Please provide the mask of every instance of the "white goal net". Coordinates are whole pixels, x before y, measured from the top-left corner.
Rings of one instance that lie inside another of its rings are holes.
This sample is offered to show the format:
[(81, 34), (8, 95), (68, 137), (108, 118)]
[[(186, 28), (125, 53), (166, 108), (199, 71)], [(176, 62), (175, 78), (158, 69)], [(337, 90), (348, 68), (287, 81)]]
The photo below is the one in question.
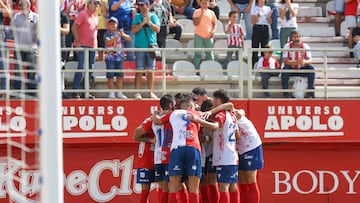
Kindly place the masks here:
[[(60, 55), (59, 8), (59, 1), (37, 0), (37, 12), (30, 12), (30, 0), (20, 0), (20, 7), (11, 4), (17, 1), (0, 0), (1, 15), (0, 36), (0, 159), (0, 202), (14, 202), (18, 203), (27, 202), (63, 202), (63, 188), (62, 181), (63, 177), (61, 119)], [(9, 9), (4, 8), (3, 4), (8, 4)]]

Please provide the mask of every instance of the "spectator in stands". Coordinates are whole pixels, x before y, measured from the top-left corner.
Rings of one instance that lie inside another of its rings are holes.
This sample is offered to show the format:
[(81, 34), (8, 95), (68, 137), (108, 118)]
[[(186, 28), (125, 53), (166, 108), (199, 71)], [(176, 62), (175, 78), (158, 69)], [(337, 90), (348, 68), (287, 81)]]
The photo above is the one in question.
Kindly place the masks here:
[[(61, 48), (65, 48), (66, 46), (66, 36), (70, 31), (70, 22), (68, 17), (65, 13), (64, 11), (60, 11), (60, 44)], [(61, 68), (65, 70), (66, 56), (67, 58), (66, 53), (68, 52), (61, 52)], [(62, 72), (61, 77), (62, 77), (61, 82), (62, 80), (62, 90), (65, 90), (64, 72)], [(63, 92), (62, 94), (62, 98), (64, 99), (68, 99), (69, 98), (67, 94)]]
[[(64, 11), (60, 11), (60, 44), (61, 48), (65, 48), (66, 46), (66, 37), (69, 32), (70, 34), (70, 21), (68, 17)], [(66, 52), (61, 52), (61, 58), (62, 62), (66, 63)]]
[[(217, 6), (216, 1), (217, 0), (210, 0), (209, 5), (209, 7), (208, 8), (213, 11), (214, 11), (214, 12), (216, 16), (217, 20), (219, 20), (220, 12), (220, 8)], [(193, 7), (196, 9), (200, 8), (200, 0), (194, 0), (193, 3)]]
[[(119, 51), (107, 51), (105, 56), (106, 66), (107, 70), (111, 71), (112, 70), (123, 70), (123, 62), (124, 54), (123, 50), (124, 45), (124, 41), (129, 41), (131, 40), (130, 36), (126, 34), (122, 28), (118, 31), (118, 19), (112, 16), (109, 20), (109, 27), (108, 31), (104, 35), (104, 40), (107, 48), (117, 48)], [(114, 75), (116, 78), (116, 82), (118, 90), (117, 98), (124, 99), (128, 99), (122, 92), (123, 83), (123, 79), (124, 73), (122, 72), (107, 72), (106, 75), (108, 87), (111, 91), (115, 88), (113, 83)], [(115, 96), (115, 92), (109, 92), (109, 98), (112, 99), (116, 98)]]
[[(244, 48), (244, 32), (242, 26), (238, 22), (238, 13), (235, 11), (230, 11), (229, 14), (229, 21), (227, 25), (225, 27), (225, 33), (227, 34), (227, 38), (228, 48)], [(233, 51), (227, 51), (227, 56), (225, 60), (223, 65), (223, 69), (226, 69), (228, 64), (231, 60), (233, 53)], [(235, 52), (236, 60), (238, 60), (238, 51)]]
[[(25, 1), (23, 0), (13, 0), (12, 4), (14, 12), (15, 13), (16, 13), (22, 10), (22, 3)], [(37, 9), (36, 0), (30, 0), (30, 5), (31, 3), (30, 9), (32, 12), (37, 13)], [(9, 3), (8, 1), (8, 5), (10, 5)]]
[(245, 39), (248, 40), (252, 39), (253, 28), (251, 14), (250, 14), (253, 3), (253, 0), (228, 0), (232, 10), (236, 11), (239, 14), (238, 23), (240, 23), (241, 15), (242, 14), (243, 14), (243, 18), (245, 23), (246, 35)]
[(36, 13), (37, 13), (37, 0), (30, 0), (31, 4), (30, 10), (31, 10)]
[[(4, 29), (5, 35), (5, 40), (9, 40), (7, 39), (13, 40), (13, 37), (12, 32), (10, 26), (9, 26), (11, 21), (11, 17), (16, 13), (15, 10), (14, 10), (10, 0), (2, 0), (3, 3), (9, 7), (11, 13), (7, 16), (3, 16), (3, 24), (5, 25)], [(4, 12), (6, 12), (5, 10)]]
[(354, 46), (354, 50), (356, 50), (359, 52), (355, 52), (355, 56), (358, 61), (357, 68), (360, 68), (360, 19), (358, 19), (357, 26), (358, 27), (355, 27), (352, 31), (353, 42)]
[[(138, 5), (140, 12), (135, 15), (132, 24), (132, 31), (135, 35), (135, 48), (148, 48), (152, 45), (157, 44), (157, 34), (160, 30), (160, 23), (158, 18), (156, 14), (150, 12), (150, 4), (149, 0), (138, 0)], [(158, 97), (152, 92), (154, 84), (154, 75), (153, 70), (155, 66), (155, 58), (152, 58), (148, 52), (136, 52), (136, 69), (140, 71), (146, 69), (148, 70), (146, 75), (147, 77), (147, 85), (149, 90), (150, 90), (149, 94), (150, 98), (156, 99)], [(143, 72), (136, 72), (135, 77), (135, 89), (138, 90), (140, 89)], [(142, 99), (141, 95), (138, 91), (135, 95), (135, 99)]]
[(171, 3), (173, 5), (174, 5), (176, 13), (185, 15), (188, 19), (192, 19), (193, 15), (193, 14), (195, 10), (192, 6), (192, 0), (172, 0)]
[[(311, 55), (311, 51), (307, 51), (311, 48), (305, 43), (301, 42), (301, 35), (299, 31), (293, 31), (291, 34), (291, 41), (284, 46), (284, 49), (304, 49), (304, 51), (284, 51), (282, 56), (284, 65), (283, 70), (314, 70), (314, 68), (311, 64), (312, 62)], [(308, 87), (307, 87), (310, 91), (314, 91), (314, 86), (315, 72), (304, 73), (288, 72), (281, 73), (282, 87), (284, 90), (288, 89), (289, 77), (294, 76), (307, 77), (308, 83)], [(306, 97), (310, 98), (314, 98), (315, 96), (314, 92), (307, 92)], [(289, 92), (284, 92), (284, 97), (289, 99), (290, 95)]]
[[(6, 17), (10, 17), (11, 15), (12, 10), (9, 5), (9, 4), (1, 0), (0, 3), (0, 27), (1, 25), (0, 40), (1, 44), (4, 44), (6, 39), (5, 32), (4, 21)], [(6, 89), (6, 79), (4, 74), (1, 74), (2, 77), (0, 79), (0, 89), (2, 90)], [(0, 64), (0, 69), (1, 73), (4, 69), (3, 53), (3, 51), (0, 51), (0, 59), (1, 57)], [(1, 97), (5, 95), (0, 93)], [(0, 46), (3, 47), (3, 46), (4, 45)]]
[[(352, 50), (353, 46), (352, 29), (356, 27), (357, 27), (357, 14), (358, 0), (345, 0), (345, 18), (348, 30), (348, 46), (350, 50), (351, 48)], [(350, 57), (354, 57), (354, 56), (353, 52), (350, 52)]]
[[(270, 70), (274, 71), (274, 72), (263, 72), (261, 73), (261, 77), (262, 89), (268, 89), (268, 84), (270, 77), (279, 75), (279, 72), (275, 72), (275, 70), (276, 69), (280, 68), (280, 65), (277, 59), (278, 58), (273, 57), (272, 55), (272, 51), (264, 51), (264, 56), (260, 58), (255, 68), (259, 69)], [(270, 93), (268, 92), (264, 92), (264, 96), (267, 98), (271, 97), (270, 96)], [(271, 48), (268, 44), (265, 48)]]
[(158, 17), (160, 21), (160, 30), (157, 34), (157, 43), (160, 48), (165, 48), (166, 46), (166, 40), (168, 33), (168, 26), (169, 20), (172, 16), (171, 11), (171, 7), (168, 1), (166, 0), (154, 0), (152, 6), (151, 4), (152, 9)]
[(345, 4), (344, 0), (334, 0), (335, 14), (335, 34), (336, 36), (340, 36), (340, 32), (341, 26), (342, 18), (344, 14), (344, 10)]
[[(62, 5), (61, 10), (65, 12), (69, 18), (70, 22), (70, 29), (73, 25), (75, 20), (78, 15), (79, 12), (85, 9), (85, 0), (64, 0)], [(66, 37), (66, 46), (67, 48), (71, 48), (73, 45), (74, 41), (74, 37), (71, 28), (70, 31)], [(70, 59), (70, 52), (66, 52), (66, 61), (69, 61)], [(72, 60), (77, 60), (77, 53), (75, 52), (73, 52), (73, 56)]]
[[(31, 11), (30, 8), (31, 4), (29, 0), (26, 0), (21, 3), (22, 10), (14, 15), (12, 19), (11, 24), (14, 37), (15, 47), (17, 50), (14, 54), (14, 58), (23, 62), (26, 67), (26, 70), (30, 70), (30, 71), (35, 69), (36, 59), (34, 48), (33, 48), (36, 43), (37, 39), (37, 32), (38, 14)], [(37, 86), (35, 79), (35, 72), (29, 72), (25, 75), (27, 75), (26, 89), (35, 90)], [(20, 76), (21, 78), (21, 73), (16, 71), (15, 75), (17, 79), (14, 82), (14, 89), (20, 90), (22, 86)], [(22, 69), (24, 67), (20, 67), (19, 63), (15, 63), (15, 69), (18, 70)], [(36, 92), (31, 92), (27, 94), (30, 96), (36, 96)], [(28, 28), (25, 32), (23, 28)]]
[(283, 48), (285, 44), (291, 41), (290, 36), (291, 36), (291, 32), (297, 30), (297, 21), (296, 17), (298, 9), (298, 4), (292, 4), (292, 0), (281, 0), (281, 4), (279, 5), (280, 21), (280, 44), (281, 48)]
[[(201, 0), (201, 6), (200, 8), (195, 10), (193, 18), (193, 22), (195, 27), (194, 46), (196, 48), (213, 48), (214, 46), (214, 39), (213, 39), (215, 31), (216, 26), (216, 22), (217, 20), (215, 14), (212, 10), (208, 9), (209, 1), (210, 0)], [(202, 52), (195, 52), (193, 60), (196, 69), (199, 70), (201, 59)], [(214, 60), (214, 55), (213, 51), (209, 51), (205, 52), (207, 61), (208, 60)]]
[[(132, 19), (134, 15), (135, 9), (133, 9), (133, 1), (131, 0), (110, 0), (109, 3), (109, 16), (113, 16), (117, 18), (119, 23), (119, 27), (124, 29), (124, 32), (131, 37), (132, 40), (129, 42), (125, 42), (125, 48), (134, 48), (134, 39), (135, 41), (134, 35), (131, 30), (132, 23)], [(134, 61), (134, 52), (126, 52), (126, 60), (130, 61)]]
[(279, 32), (278, 25), (279, 11), (278, 6), (279, 0), (267, 0), (265, 3), (265, 5), (269, 6), (271, 8), (272, 12), (271, 19), (272, 19), (271, 26), (272, 39), (279, 39)]
[[(97, 48), (97, 38), (98, 18), (96, 12), (97, 6), (100, 6), (100, 0), (87, 0), (87, 8), (79, 13), (72, 27), (72, 31), (74, 38), (74, 42), (76, 47), (89, 48)], [(85, 82), (83, 78), (83, 72), (76, 72), (74, 78), (72, 88), (75, 90), (79, 89), (81, 84)], [(78, 54), (78, 70), (84, 70), (85, 60), (85, 52), (81, 50)], [(95, 58), (95, 51), (89, 51), (89, 59), (88, 63), (89, 65), (88, 69), (92, 70), (94, 66)], [(80, 94), (76, 92), (73, 92), (72, 97), (78, 99), (80, 98)], [(89, 74), (89, 80), (93, 79), (91, 70)], [(90, 93), (89, 98), (95, 98)]]
[[(98, 25), (98, 35), (97, 33), (98, 48), (103, 48), (105, 47), (104, 36), (107, 30), (106, 24), (106, 20), (108, 11), (108, 0), (101, 0), (100, 6), (97, 7), (96, 14), (97, 15), (99, 20)], [(97, 61), (103, 61), (104, 59), (104, 51), (100, 50), (99, 50), (97, 54)]]
[(167, 1), (170, 3), (171, 7), (171, 15), (168, 22), (169, 34), (173, 34), (175, 39), (179, 41), (180, 41), (181, 36), (182, 32), (182, 28), (180, 24), (178, 24), (176, 18), (175, 19), (175, 14), (176, 14), (174, 5), (171, 5), (171, 2), (172, 0)]
[[(256, 0), (256, 4), (251, 10), (251, 16), (253, 25), (252, 46), (252, 48), (260, 48), (260, 44), (263, 49), (268, 43), (269, 41), (269, 31), (268, 27), (269, 27), (272, 21), (271, 16), (272, 16), (272, 12), (271, 8), (265, 5), (265, 0)], [(254, 51), (252, 56), (252, 60), (253, 64), (257, 62), (258, 60), (258, 51)]]

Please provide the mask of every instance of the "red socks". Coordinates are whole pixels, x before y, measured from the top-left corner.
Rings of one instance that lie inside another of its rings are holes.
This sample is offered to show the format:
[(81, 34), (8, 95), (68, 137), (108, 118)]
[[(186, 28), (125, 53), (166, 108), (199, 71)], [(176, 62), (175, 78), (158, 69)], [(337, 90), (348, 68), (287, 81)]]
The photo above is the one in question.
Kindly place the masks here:
[(177, 193), (168, 193), (168, 203), (178, 203), (177, 198)]
[(203, 185), (205, 186), (201, 186), (199, 187), (201, 196), (201, 202), (204, 203), (209, 203), (211, 198), (210, 197), (210, 193), (209, 186), (207, 185)]
[(257, 183), (253, 183), (251, 184), (247, 184), (248, 188), (248, 196), (247, 198), (249, 203), (260, 203), (260, 193)]
[(216, 184), (211, 184), (213, 185), (208, 185), (209, 189), (210, 196), (210, 200), (209, 203), (219, 203), (220, 195), (218, 189), (218, 185)]
[(239, 203), (240, 201), (239, 191), (237, 190), (233, 192), (230, 192), (230, 203)]
[(195, 193), (189, 193), (189, 203), (199, 203), (200, 202), (200, 198), (199, 194)]
[(238, 187), (240, 190), (240, 202), (242, 203), (246, 203), (248, 202), (248, 198), (249, 192), (248, 185), (246, 184), (238, 184), (239, 187)]
[(186, 189), (183, 189), (179, 190), (178, 194), (179, 192), (179, 195), (180, 203), (189, 203), (189, 197), (188, 193)]
[(219, 202), (222, 203), (230, 203), (230, 197), (229, 192), (220, 192), (220, 198)]
[(157, 194), (158, 202), (161, 203), (161, 200), (162, 190), (159, 186), (157, 189)]
[(162, 194), (161, 194), (159, 203), (168, 203), (168, 197), (169, 193), (167, 192), (162, 192)]
[(148, 203), (148, 200), (149, 190), (142, 190), (140, 196), (140, 203)]

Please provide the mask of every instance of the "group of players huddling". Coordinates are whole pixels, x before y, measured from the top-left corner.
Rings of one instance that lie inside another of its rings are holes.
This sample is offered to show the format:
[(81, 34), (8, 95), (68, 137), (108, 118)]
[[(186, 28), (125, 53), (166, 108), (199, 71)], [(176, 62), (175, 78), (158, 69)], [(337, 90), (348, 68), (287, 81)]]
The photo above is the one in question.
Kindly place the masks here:
[(220, 89), (213, 93), (213, 97), (201, 101), (200, 96), (192, 93), (187, 94), (177, 93), (174, 98), (170, 95), (161, 96), (160, 103), (161, 111), (155, 113), (143, 121), (135, 130), (134, 139), (140, 141), (137, 160), (137, 183), (141, 184), (142, 189), (140, 203), (147, 203), (151, 182), (158, 182), (158, 203), (259, 203), (260, 199), (260, 194), (256, 179), (257, 170), (263, 168), (263, 159), (262, 144), (259, 134), (252, 123), (245, 115), (244, 109), (235, 109), (233, 104), (229, 100), (226, 90)]

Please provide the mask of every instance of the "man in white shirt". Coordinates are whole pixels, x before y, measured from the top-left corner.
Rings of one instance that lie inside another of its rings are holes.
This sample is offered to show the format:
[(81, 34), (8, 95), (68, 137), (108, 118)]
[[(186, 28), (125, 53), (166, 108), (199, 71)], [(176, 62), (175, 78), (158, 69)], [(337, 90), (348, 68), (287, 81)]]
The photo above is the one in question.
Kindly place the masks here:
[[(311, 55), (311, 51), (307, 51), (311, 48), (305, 43), (301, 42), (301, 35), (299, 31), (291, 31), (291, 39), (293, 40), (286, 44), (285, 43), (284, 49), (304, 49), (304, 51), (284, 51), (282, 56), (284, 65), (284, 70), (314, 70), (314, 68), (311, 64), (312, 62)], [(307, 77), (308, 83), (308, 89), (312, 92), (307, 92), (306, 97), (310, 98), (314, 98), (315, 96), (313, 91), (314, 89), (315, 72), (305, 72), (307, 73), (302, 72), (296, 73), (298, 72), (281, 72), (282, 86), (283, 89), (288, 89), (289, 81), (289, 77), (294, 76)], [(289, 92), (284, 92), (284, 97), (289, 99), (290, 95)]]

